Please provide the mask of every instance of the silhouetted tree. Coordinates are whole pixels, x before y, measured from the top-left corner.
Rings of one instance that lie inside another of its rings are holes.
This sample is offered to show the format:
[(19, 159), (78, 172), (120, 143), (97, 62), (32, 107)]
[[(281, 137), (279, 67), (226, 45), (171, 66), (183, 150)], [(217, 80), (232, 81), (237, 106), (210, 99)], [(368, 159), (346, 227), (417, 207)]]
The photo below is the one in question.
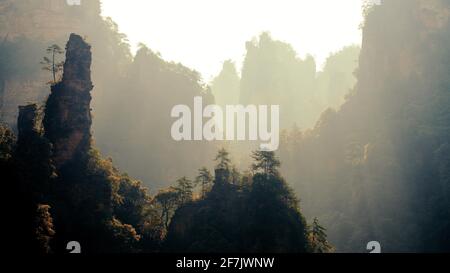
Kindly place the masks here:
[(190, 180), (186, 177), (181, 178), (177, 180), (177, 186), (174, 188), (178, 191), (179, 195), (179, 205), (183, 205), (190, 201), (192, 201), (193, 197), (193, 189), (194, 187), (192, 181)]
[(203, 168), (199, 169), (199, 173), (197, 177), (196, 178), (195, 182), (198, 186), (199, 183), (201, 187), (201, 197), (204, 198), (205, 198), (206, 194), (207, 191), (213, 182), (214, 179), (211, 173), (206, 167), (201, 167)]
[[(179, 208), (174, 215), (164, 244), (168, 250), (178, 252), (215, 252), (288, 253), (297, 253), (306, 252), (308, 244), (306, 222), (299, 209), (298, 200), (293, 192), (281, 176), (268, 176), (263, 173), (257, 173), (251, 178), (253, 182), (245, 184), (245, 189), (226, 183), (216, 183), (207, 199), (193, 201), (190, 205)], [(222, 169), (216, 169), (216, 181), (219, 174), (229, 172)]]
[(36, 249), (39, 253), (43, 253), (47, 254), (51, 252), (50, 242), (55, 233), (53, 224), (53, 220), (50, 213), (50, 206), (41, 204), (37, 206), (35, 218), (33, 224), (33, 229), (36, 241)]
[(241, 175), (239, 171), (236, 166), (233, 166), (231, 170), (231, 184), (236, 185), (240, 185), (241, 179)]
[(333, 251), (333, 247), (329, 243), (327, 239), (326, 229), (320, 225), (317, 218), (314, 218), (313, 223), (309, 230), (308, 234), (310, 246), (310, 252), (317, 253), (328, 253)]
[(278, 169), (281, 165), (280, 161), (276, 158), (275, 153), (272, 151), (257, 151), (253, 152), (252, 157), (255, 161), (256, 162), (252, 164), (252, 169), (256, 172), (262, 173), (267, 175), (268, 176), (278, 176), (279, 174)]
[(12, 131), (8, 128), (7, 127), (0, 124), (0, 161), (4, 161), (8, 160), (12, 157), (14, 146), (16, 139)]
[(63, 70), (64, 61), (57, 62), (57, 58), (59, 54), (60, 55), (64, 53), (64, 51), (57, 44), (53, 44), (46, 49), (47, 54), (49, 54), (50, 58), (45, 56), (41, 62), (42, 66), (43, 65), (42, 69), (48, 71), (52, 72), (53, 81), (48, 83), (55, 84), (56, 82), (56, 77), (59, 72)]
[(218, 169), (229, 170), (231, 161), (229, 157), (229, 153), (225, 148), (221, 148), (218, 152), (217, 156), (216, 156), (215, 160), (217, 163), (216, 168)]
[(160, 218), (165, 230), (167, 230), (169, 226), (171, 217), (172, 217), (177, 208), (179, 203), (180, 195), (179, 191), (173, 188), (169, 188), (168, 190), (161, 191), (156, 195), (154, 199), (157, 203), (160, 209)]

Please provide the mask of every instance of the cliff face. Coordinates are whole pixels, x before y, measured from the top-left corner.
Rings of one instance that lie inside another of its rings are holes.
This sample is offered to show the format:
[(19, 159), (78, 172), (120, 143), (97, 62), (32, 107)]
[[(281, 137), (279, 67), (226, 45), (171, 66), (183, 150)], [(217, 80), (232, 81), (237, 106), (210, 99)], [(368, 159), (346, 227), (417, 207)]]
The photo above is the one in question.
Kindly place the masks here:
[(52, 90), (47, 102), (44, 121), (45, 135), (54, 145), (53, 150), (54, 156), (53, 160), (56, 166), (61, 166), (72, 159), (77, 155), (84, 155), (88, 153), (91, 143), (91, 134), (90, 130), (92, 122), (90, 109), (91, 95), (90, 93), (93, 88), (90, 75), (91, 55), (90, 46), (79, 36), (72, 33), (66, 47), (66, 59), (62, 81), (52, 87)]
[(450, 212), (448, 194), (450, 187), (447, 176), (440, 175), (442, 162), (449, 167), (448, 159), (440, 156), (440, 151), (446, 151), (449, 137), (449, 88), (450, 2), (442, 0), (385, 0), (381, 5), (373, 7), (366, 17), (363, 29), (363, 40), (359, 68), (356, 74), (358, 80), (355, 89), (338, 112), (330, 111), (323, 114), (315, 129), (307, 134), (295, 151), (296, 163), (289, 166), (289, 180), (296, 180), (297, 190), (302, 193), (303, 208), (309, 217), (319, 217), (328, 229), (331, 242), (337, 246), (338, 251), (357, 251), (366, 252), (365, 245), (373, 239), (383, 244), (383, 252), (401, 252), (442, 251), (448, 248), (448, 236), (444, 230), (450, 229), (446, 221)]
[[(361, 56), (359, 68), (360, 72), (358, 81), (360, 90), (370, 92), (366, 87), (370, 82), (375, 90), (382, 84), (388, 85), (387, 79), (395, 77), (402, 80), (406, 80), (410, 77), (419, 77), (424, 73), (422, 64), (426, 61), (425, 57), (436, 48), (437, 44), (433, 40), (441, 33), (445, 32), (448, 26), (450, 17), (450, 10), (445, 0), (414, 0), (408, 1), (398, 0), (385, 1), (383, 5), (374, 7), (367, 17), (363, 31), (363, 38)], [(382, 22), (379, 17), (385, 18)], [(367, 85), (362, 88), (361, 84)]]
[(37, 124), (38, 108), (36, 104), (32, 104), (25, 106), (20, 106), (19, 108), (18, 125), (19, 138), (19, 142), (22, 142), (24, 137), (35, 135), (38, 133), (37, 130)]
[[(103, 160), (99, 154), (91, 149), (91, 126), (92, 122), (90, 105), (92, 85), (90, 73), (91, 59), (91, 47), (78, 35), (72, 33), (66, 47), (66, 58), (62, 80), (51, 88), (51, 93), (46, 103), (43, 121), (41, 109), (35, 104), (20, 107), (18, 123), (19, 138), (12, 154), (10, 182), (15, 188), (10, 191), (18, 198), (21, 208), (16, 210), (19, 220), (14, 221), (24, 230), (18, 234), (29, 234), (31, 238), (25, 238), (33, 247), (27, 247), (28, 251), (66, 253), (67, 242), (75, 240), (82, 244), (83, 253), (114, 252), (120, 251), (131, 252), (141, 237), (130, 223), (137, 227), (141, 222), (141, 218), (132, 222), (129, 218), (116, 216), (116, 210), (121, 212), (126, 209), (115, 201), (128, 199), (128, 192), (118, 193), (121, 187), (132, 188), (141, 194), (143, 202), (149, 198), (138, 182), (120, 174), (110, 161)], [(127, 205), (127, 209), (140, 216), (143, 209)], [(0, 172), (8, 179), (7, 168), (0, 164)], [(131, 200), (137, 201), (134, 195)]]

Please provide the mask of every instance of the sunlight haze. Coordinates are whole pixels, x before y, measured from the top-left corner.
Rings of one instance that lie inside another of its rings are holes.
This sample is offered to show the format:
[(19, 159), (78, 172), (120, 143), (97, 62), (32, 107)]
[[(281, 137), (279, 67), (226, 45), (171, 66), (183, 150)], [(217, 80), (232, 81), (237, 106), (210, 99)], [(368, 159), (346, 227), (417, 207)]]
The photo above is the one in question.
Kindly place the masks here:
[(361, 43), (360, 25), (362, 21), (361, 0), (347, 0), (343, 1), (327, 0), (225, 0), (195, 0), (191, 1), (177, 0), (130, 0), (126, 1), (102, 0), (103, 16), (112, 18), (119, 26), (119, 30), (127, 35), (134, 52), (141, 41), (153, 50), (161, 53), (164, 59), (181, 63), (200, 72), (207, 82), (221, 70), (223, 60), (233, 59), (240, 68), (245, 51), (245, 42), (265, 31), (269, 31), (273, 38), (290, 43), (301, 57), (309, 53), (316, 58), (319, 70), (328, 55), (348, 45)]

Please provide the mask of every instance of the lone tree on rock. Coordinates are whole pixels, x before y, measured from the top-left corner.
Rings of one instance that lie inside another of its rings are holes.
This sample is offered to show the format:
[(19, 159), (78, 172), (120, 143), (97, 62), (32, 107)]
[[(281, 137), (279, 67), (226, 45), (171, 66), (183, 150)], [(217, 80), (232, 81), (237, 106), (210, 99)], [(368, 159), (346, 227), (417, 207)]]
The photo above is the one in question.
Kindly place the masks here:
[(53, 44), (46, 49), (47, 54), (51, 56), (49, 57), (44, 57), (42, 62), (40, 63), (43, 65), (42, 69), (48, 71), (52, 72), (53, 81), (48, 82), (48, 84), (55, 84), (56, 82), (57, 74), (61, 71), (63, 70), (64, 61), (57, 62), (57, 58), (59, 54), (60, 55), (64, 53), (64, 50), (60, 49), (62, 48), (56, 44)]

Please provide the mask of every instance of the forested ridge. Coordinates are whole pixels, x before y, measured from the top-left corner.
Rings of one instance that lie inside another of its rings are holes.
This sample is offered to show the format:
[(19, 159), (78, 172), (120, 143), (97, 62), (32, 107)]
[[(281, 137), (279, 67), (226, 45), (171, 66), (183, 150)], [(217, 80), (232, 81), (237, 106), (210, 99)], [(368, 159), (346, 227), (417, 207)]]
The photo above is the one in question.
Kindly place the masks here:
[[(211, 175), (207, 168), (202, 168), (195, 182), (185, 177), (179, 179), (176, 185), (153, 196), (139, 182), (119, 172), (110, 159), (103, 159), (92, 143), (91, 128), (92, 120), (90, 106), (92, 85), (90, 72), (91, 58), (91, 46), (76, 34), (72, 34), (67, 44), (63, 75), (60, 81), (51, 85), (51, 92), (44, 107), (32, 104), (20, 108), (18, 122), (18, 139), (15, 143), (13, 133), (8, 129), (2, 127), (2, 170), (14, 196), (30, 197), (21, 201), (14, 218), (24, 236), (21, 240), (35, 253), (65, 253), (67, 243), (74, 240), (80, 243), (85, 253), (146, 252), (212, 252), (286, 252), (331, 251), (325, 233), (317, 240), (309, 240), (309, 228), (300, 211), (297, 198), (278, 172), (279, 162), (273, 152), (255, 152), (253, 172), (243, 175), (231, 167), (231, 162), (227, 150), (221, 149), (216, 158), (215, 176)], [(186, 224), (185, 219), (193, 214), (198, 214), (199, 221)], [(196, 183), (200, 185), (200, 195), (194, 196)], [(287, 230), (274, 237), (273, 230)]]
[(329, 110), (324, 112), (314, 129), (304, 132), (292, 131), (286, 133), (280, 154), (285, 163), (284, 168), (286, 176), (301, 194), (303, 207), (308, 214), (319, 217), (327, 226), (331, 240), (344, 251), (357, 250), (364, 251), (364, 242), (377, 237), (385, 251), (430, 252), (449, 251), (450, 219), (448, 142), (450, 138), (449, 102), (450, 40), (449, 1), (383, 1), (382, 5), (373, 7), (368, 11), (363, 29), (363, 42), (357, 73), (357, 84), (339, 111)]
[[(241, 72), (232, 59), (224, 61), (223, 70), (208, 84), (199, 73), (178, 63), (168, 62), (148, 45), (142, 44), (133, 57), (126, 39), (112, 20), (100, 17), (100, 1), (90, 1), (88, 6), (43, 9), (39, 4), (0, 1), (0, 121), (0, 171), (6, 190), (16, 201), (7, 216), (17, 229), (17, 243), (11, 247), (22, 251), (25, 244), (32, 253), (65, 253), (68, 241), (79, 241), (85, 253), (224, 252), (264, 253), (343, 252), (365, 252), (368, 241), (380, 241), (383, 252), (448, 252), (450, 244), (450, 92), (450, 0), (385, 0), (379, 5), (367, 6), (362, 26), (363, 39), (361, 48), (351, 45), (331, 55), (320, 70), (312, 56), (300, 57), (288, 43), (277, 40), (265, 32), (248, 41)], [(194, 96), (201, 96), (206, 104), (279, 104), (282, 110), (280, 118), (282, 129), (280, 149), (275, 152), (257, 151), (254, 142), (174, 142), (170, 136), (170, 109), (177, 104), (191, 105)], [(47, 11), (50, 15), (42, 28), (29, 32), (12, 18), (21, 14), (40, 22)], [(48, 69), (52, 53), (62, 65), (58, 71)]]

